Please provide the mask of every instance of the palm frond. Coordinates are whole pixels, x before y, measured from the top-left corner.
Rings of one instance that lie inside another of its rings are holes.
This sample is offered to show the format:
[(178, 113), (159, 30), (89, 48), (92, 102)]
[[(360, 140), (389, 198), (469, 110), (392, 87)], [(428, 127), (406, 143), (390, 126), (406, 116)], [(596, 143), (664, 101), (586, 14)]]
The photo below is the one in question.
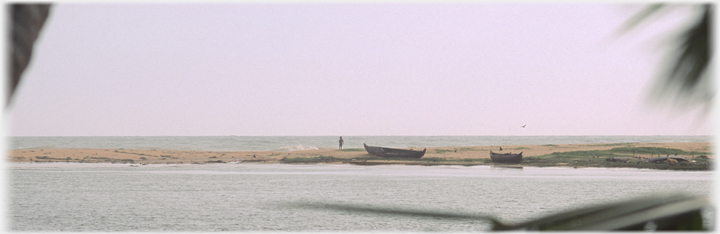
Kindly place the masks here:
[(711, 92), (709, 95), (701, 95), (704, 97), (710, 99), (714, 96), (710, 90), (698, 89), (702, 79), (709, 76), (704, 76), (705, 71), (707, 70), (711, 59), (711, 27), (710, 22), (712, 19), (713, 10), (710, 4), (703, 5), (703, 11), (701, 19), (683, 34), (679, 40), (679, 46), (675, 61), (674, 67), (666, 77), (665, 85), (678, 85), (681, 93), (704, 92)]
[(653, 223), (655, 230), (703, 230), (702, 222), (701, 209), (712, 206), (708, 197), (693, 197), (680, 194), (657, 194), (605, 205), (595, 206), (564, 212), (527, 222), (502, 228), (495, 227), (495, 230), (589, 230), (645, 230), (649, 223)]
[(366, 205), (340, 204), (309, 202), (298, 203), (287, 203), (286, 206), (288, 207), (323, 210), (331, 210), (351, 212), (362, 213), (366, 213), (387, 214), (391, 215), (414, 216), (429, 217), (443, 219), (459, 219), (482, 220), (487, 220), (493, 222), (499, 223), (496, 219), (490, 216), (486, 215), (465, 214), (430, 211), (408, 209), (385, 207), (374, 207)]
[[(712, 48), (711, 44), (712, 38), (712, 22), (714, 15), (714, 4), (698, 4), (697, 6), (701, 11), (700, 17), (685, 30), (676, 40), (668, 42), (669, 53), (665, 61), (658, 66), (658, 76), (653, 86), (649, 96), (653, 101), (660, 100), (670, 100), (681, 106), (687, 106), (694, 103), (704, 104), (709, 107), (715, 95), (711, 82), (710, 65), (712, 57)], [(651, 4), (625, 21), (616, 32), (622, 34), (626, 33), (653, 15), (657, 14), (661, 9), (668, 8), (669, 4)]]
[(10, 6), (12, 15), (11, 36), (12, 43), (10, 50), (11, 52), (9, 61), (11, 61), (10, 72), (11, 72), (8, 86), (9, 90), (7, 92), (6, 106), (9, 104), (13, 94), (21, 79), (22, 74), (30, 62), (34, 44), (47, 18), (50, 11), (50, 4), (13, 4)]
[(577, 230), (593, 231), (604, 230), (673, 230), (677, 231), (704, 230), (701, 210), (713, 206), (709, 197), (696, 197), (679, 194), (656, 194), (604, 205), (593, 206), (564, 212), (517, 224), (506, 224), (488, 215), (462, 214), (433, 211), (426, 211), (387, 207), (381, 208), (364, 205), (334, 204), (319, 202), (306, 202), (286, 203), (286, 207), (295, 208), (323, 210), (330, 210), (346, 212), (381, 214), (403, 216), (412, 216), (429, 217), (441, 219), (458, 220), (468, 219), (473, 220), (484, 220), (492, 223), (492, 230), (496, 231), (511, 230)]
[(642, 10), (634, 15), (629, 19), (623, 23), (623, 25), (617, 30), (621, 33), (625, 33), (627, 32), (638, 25), (643, 21), (646, 20), (649, 16), (654, 15), (657, 11), (666, 6), (666, 4), (650, 4), (652, 5), (646, 7)]

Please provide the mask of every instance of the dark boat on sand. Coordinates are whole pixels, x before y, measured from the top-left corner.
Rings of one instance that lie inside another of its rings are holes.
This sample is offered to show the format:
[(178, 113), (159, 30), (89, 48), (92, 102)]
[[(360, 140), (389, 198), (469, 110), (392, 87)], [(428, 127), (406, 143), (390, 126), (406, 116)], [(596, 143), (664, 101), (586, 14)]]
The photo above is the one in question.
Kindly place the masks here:
[(383, 147), (369, 146), (364, 143), (364, 147), (369, 154), (382, 157), (386, 157), (409, 158), (420, 158), (425, 155), (426, 149), (420, 151), (400, 149), (388, 148)]
[(520, 163), (522, 159), (522, 155), (523, 151), (517, 154), (507, 153), (501, 154), (492, 152), (492, 149), (490, 152), (490, 156), (493, 162), (500, 163)]

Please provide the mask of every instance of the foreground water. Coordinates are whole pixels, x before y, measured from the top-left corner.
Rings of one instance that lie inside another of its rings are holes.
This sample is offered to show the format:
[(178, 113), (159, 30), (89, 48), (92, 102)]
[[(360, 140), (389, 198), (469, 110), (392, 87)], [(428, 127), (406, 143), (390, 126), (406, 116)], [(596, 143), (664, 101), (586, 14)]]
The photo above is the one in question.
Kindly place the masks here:
[[(147, 137), (133, 136), (108, 136), (104, 137), (8, 137), (8, 149), (58, 148), (115, 148), (138, 149), (175, 150), (221, 151), (254, 151), (277, 150), (291, 151), (296, 150), (310, 150), (322, 148), (338, 148), (338, 136), (151, 136)], [(345, 143), (344, 148), (363, 148), (363, 144), (402, 148), (415, 147), (477, 146), (530, 145), (553, 144), (598, 144), (621, 143), (704, 142), (713, 142), (713, 136), (343, 136)]]
[(653, 170), (595, 168), (510, 168), (443, 166), (426, 167), (397, 165), (381, 166), (255, 164), (175, 165), (150, 165), (135, 167), (119, 164), (10, 163), (9, 168), (9, 227), (11, 231), (171, 231), (175, 232), (216, 231), (357, 231), (464, 232), (487, 231), (490, 226), (485, 221), (453, 220), (327, 210), (311, 210), (283, 205), (289, 202), (320, 202), (418, 209), (469, 214), (490, 214), (511, 224), (580, 206), (602, 204), (657, 192), (681, 192), (693, 195), (711, 195), (712, 172), (657, 171)]

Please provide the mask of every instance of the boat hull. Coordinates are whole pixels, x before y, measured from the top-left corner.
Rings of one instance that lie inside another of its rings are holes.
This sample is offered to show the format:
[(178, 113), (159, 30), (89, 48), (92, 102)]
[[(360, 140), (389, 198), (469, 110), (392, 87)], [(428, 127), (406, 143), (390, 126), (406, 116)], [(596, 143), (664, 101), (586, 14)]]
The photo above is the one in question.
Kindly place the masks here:
[(373, 146), (369, 146), (364, 143), (364, 147), (369, 154), (382, 157), (405, 158), (420, 158), (424, 156), (426, 149), (422, 151), (399, 149), (381, 147)]
[(521, 163), (522, 159), (522, 152), (517, 154), (506, 153), (504, 154), (500, 154), (490, 151), (490, 156), (492, 161), (496, 163)]

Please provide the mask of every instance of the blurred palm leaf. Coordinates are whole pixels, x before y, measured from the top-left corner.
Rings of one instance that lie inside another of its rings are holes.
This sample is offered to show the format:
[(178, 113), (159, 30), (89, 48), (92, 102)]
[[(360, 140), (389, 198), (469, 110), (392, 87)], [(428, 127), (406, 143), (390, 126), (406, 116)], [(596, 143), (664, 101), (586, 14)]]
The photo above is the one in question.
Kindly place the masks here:
[(702, 209), (711, 208), (712, 204), (708, 197), (693, 197), (680, 194), (657, 194), (605, 205), (593, 206), (564, 212), (517, 224), (506, 224), (488, 215), (463, 214), (398, 208), (380, 208), (363, 205), (335, 204), (316, 202), (289, 203), (284, 207), (323, 210), (332, 210), (346, 212), (383, 214), (418, 217), (430, 217), (438, 219), (461, 220), (482, 220), (490, 222), (494, 231), (512, 230), (583, 230), (587, 231), (610, 230), (628, 231), (633, 230), (673, 230), (677, 231), (686, 230), (706, 230), (703, 226)]
[[(696, 6), (700, 13), (698, 19), (694, 22), (678, 37), (673, 46), (675, 51), (671, 52), (669, 58), (670, 63), (669, 69), (660, 76), (658, 81), (655, 85), (652, 95), (656, 98), (674, 98), (678, 101), (698, 101), (702, 104), (710, 105), (713, 100), (715, 93), (711, 85), (710, 63), (712, 58), (712, 48), (711, 43), (712, 27), (711, 23), (713, 19), (714, 11), (714, 4), (700, 4)], [(635, 27), (648, 18), (663, 9), (669, 6), (666, 4), (652, 4), (641, 11), (629, 19), (621, 26), (620, 31), (624, 33)], [(660, 66), (661, 69), (666, 66)]]
[(8, 105), (20, 81), (22, 74), (29, 64), (34, 46), (36, 40), (50, 12), (50, 4), (11, 4), (10, 8), (11, 18), (11, 39), (10, 56), (9, 61), (11, 61), (10, 73), (10, 79), (7, 92), (6, 107)]
[(624, 33), (635, 27), (650, 16), (654, 15), (657, 11), (665, 7), (667, 5), (663, 4), (652, 4), (647, 7), (641, 11), (639, 12), (629, 19), (621, 26), (620, 31)]
[(679, 194), (657, 194), (615, 203), (591, 207), (564, 212), (516, 225), (496, 226), (493, 230), (597, 230), (622, 230), (626, 231), (633, 230), (704, 230), (702, 220), (701, 209), (713, 206), (708, 197), (692, 197)]

